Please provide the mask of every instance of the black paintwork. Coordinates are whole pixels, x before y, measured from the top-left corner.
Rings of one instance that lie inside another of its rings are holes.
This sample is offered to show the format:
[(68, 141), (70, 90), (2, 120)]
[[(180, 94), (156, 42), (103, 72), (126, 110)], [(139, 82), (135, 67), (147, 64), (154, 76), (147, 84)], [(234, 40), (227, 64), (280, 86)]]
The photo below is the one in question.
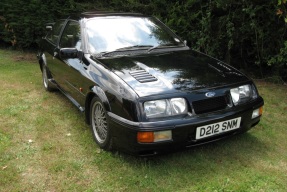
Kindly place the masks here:
[[(190, 93), (195, 90), (215, 88), (244, 82), (249, 80), (248, 78), (238, 71), (213, 58), (207, 56), (201, 53), (190, 50), (186, 51), (178, 51), (156, 54), (146, 54), (134, 57), (126, 57), (111, 59), (103, 59), (99, 61), (109, 68), (120, 77), (129, 85), (131, 86), (140, 97), (162, 94), (170, 94), (182, 92), (186, 92)], [(131, 77), (130, 72), (137, 70), (144, 70), (157, 78), (157, 81), (143, 84)]]
[[(174, 148), (192, 146), (216, 140), (237, 133), (246, 131), (259, 122), (260, 118), (250, 120), (251, 112), (255, 109), (263, 105), (263, 100), (260, 96), (244, 105), (229, 107), (223, 110), (208, 114), (196, 115), (191, 110), (191, 102), (206, 99), (205, 93), (212, 90), (218, 96), (228, 95), (230, 88), (249, 83), (254, 84), (250, 79), (234, 68), (204, 54), (185, 47), (171, 48), (147, 51), (148, 50), (140, 50), (135, 54), (128, 55), (124, 53), (113, 56), (98, 57), (87, 52), (86, 39), (82, 39), (82, 50), (68, 47), (61, 47), (59, 41), (52, 43), (47, 36), (42, 39), (41, 50), (38, 55), (40, 66), (46, 65), (52, 77), (50, 81), (70, 99), (81, 111), (85, 111), (87, 123), (89, 118), (89, 103), (94, 96), (99, 97), (104, 104), (109, 116), (113, 138), (117, 148), (125, 151), (142, 155), (151, 155)], [(192, 116), (176, 117), (153, 120), (146, 119), (143, 109), (143, 101), (175, 97), (183, 97), (188, 101), (189, 109)], [(199, 141), (195, 141), (195, 127), (242, 116), (242, 129), (222, 135)], [(137, 131), (150, 130), (165, 130), (170, 128), (173, 133), (173, 142), (169, 143), (141, 144), (137, 143), (136, 138)], [(104, 13), (86, 13), (73, 21), (78, 21), (84, 33), (82, 18), (111, 15), (140, 17), (144, 15), (138, 14)], [(150, 82), (140, 82), (131, 74), (144, 70), (151, 77)], [(68, 23), (69, 19), (64, 22), (63, 28)]]

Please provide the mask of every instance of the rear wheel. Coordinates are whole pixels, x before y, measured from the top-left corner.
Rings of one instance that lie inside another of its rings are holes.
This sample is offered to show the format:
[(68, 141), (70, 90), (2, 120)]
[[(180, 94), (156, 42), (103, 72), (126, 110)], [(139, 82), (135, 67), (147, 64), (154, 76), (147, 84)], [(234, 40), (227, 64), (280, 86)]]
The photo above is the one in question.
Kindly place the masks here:
[(42, 68), (42, 75), (43, 83), (44, 87), (46, 90), (51, 92), (51, 91), (55, 90), (52, 85), (50, 81), (49, 80), (50, 76), (45, 65), (43, 65)]
[(98, 97), (94, 97), (91, 102), (90, 109), (90, 121), (91, 127), (93, 134), (94, 138), (96, 142), (100, 147), (101, 148), (107, 150), (111, 150), (112, 148), (112, 142), (110, 129), (109, 124), (107, 120), (107, 113), (103, 104)]

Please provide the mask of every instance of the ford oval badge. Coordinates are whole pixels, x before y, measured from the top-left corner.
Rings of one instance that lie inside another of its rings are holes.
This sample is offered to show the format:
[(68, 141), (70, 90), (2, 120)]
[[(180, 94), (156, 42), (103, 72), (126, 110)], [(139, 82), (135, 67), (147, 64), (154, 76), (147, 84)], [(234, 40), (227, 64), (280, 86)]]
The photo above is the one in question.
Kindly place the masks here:
[(214, 97), (215, 96), (215, 92), (207, 92), (205, 95), (205, 96), (211, 98), (209, 97)]

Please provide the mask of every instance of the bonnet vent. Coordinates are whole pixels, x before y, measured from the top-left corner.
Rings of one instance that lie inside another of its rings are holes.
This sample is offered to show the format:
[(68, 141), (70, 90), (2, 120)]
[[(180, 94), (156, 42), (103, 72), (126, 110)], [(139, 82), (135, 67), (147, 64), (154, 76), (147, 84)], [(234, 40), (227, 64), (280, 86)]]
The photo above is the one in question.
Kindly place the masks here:
[(152, 75), (146, 71), (144, 70), (138, 70), (134, 71), (128, 73), (138, 81), (141, 83), (143, 83), (157, 81), (157, 78), (156, 78)]

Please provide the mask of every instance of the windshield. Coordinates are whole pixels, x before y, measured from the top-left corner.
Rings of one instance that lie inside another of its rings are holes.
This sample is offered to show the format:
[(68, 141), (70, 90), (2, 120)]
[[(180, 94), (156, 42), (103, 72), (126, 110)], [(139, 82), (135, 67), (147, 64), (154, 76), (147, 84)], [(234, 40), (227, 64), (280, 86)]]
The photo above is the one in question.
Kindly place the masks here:
[(87, 21), (86, 26), (88, 38), (88, 46), (90, 53), (97, 53), (114, 51), (119, 49), (135, 47), (140, 48), (145, 47), (154, 47), (162, 45), (173, 46), (182, 45), (183, 43), (170, 31), (159, 22), (155, 19), (151, 17), (132, 17), (126, 16), (122, 17), (118, 16), (109, 16), (107, 17), (99, 17), (91, 19)]

